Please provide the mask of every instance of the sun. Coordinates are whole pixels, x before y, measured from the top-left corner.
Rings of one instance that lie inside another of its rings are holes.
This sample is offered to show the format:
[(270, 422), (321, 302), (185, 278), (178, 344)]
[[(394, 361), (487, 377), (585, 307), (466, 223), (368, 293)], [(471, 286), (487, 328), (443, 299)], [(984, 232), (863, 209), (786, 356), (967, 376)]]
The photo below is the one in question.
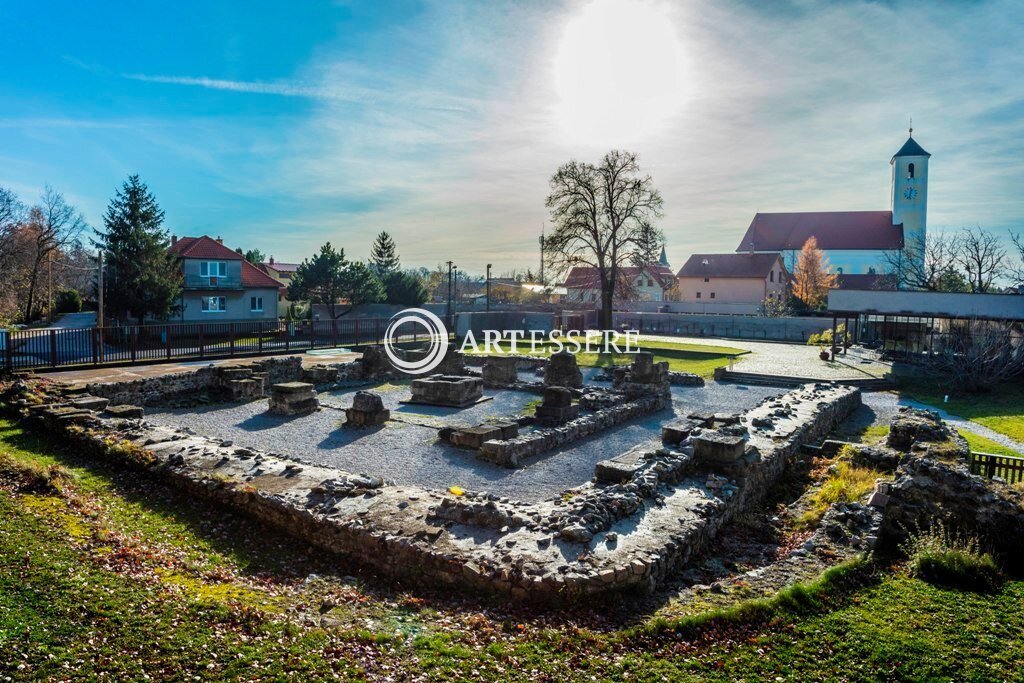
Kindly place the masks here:
[(554, 73), (558, 123), (565, 140), (575, 143), (610, 146), (639, 139), (663, 130), (685, 101), (689, 84), (684, 49), (672, 25), (669, 9), (664, 3), (651, 0), (593, 0), (568, 21), (556, 55)]

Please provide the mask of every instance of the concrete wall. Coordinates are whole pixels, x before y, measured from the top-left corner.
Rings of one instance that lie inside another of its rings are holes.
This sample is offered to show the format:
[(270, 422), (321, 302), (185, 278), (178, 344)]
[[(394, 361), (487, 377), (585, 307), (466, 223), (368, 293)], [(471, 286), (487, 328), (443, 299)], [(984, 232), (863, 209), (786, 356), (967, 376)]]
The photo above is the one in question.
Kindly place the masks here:
[(831, 318), (820, 317), (814, 318), (793, 317), (777, 318), (749, 315), (706, 315), (692, 314), (617, 312), (613, 316), (616, 328), (624, 325), (631, 329), (637, 329), (644, 333), (692, 336), (722, 337), (757, 340), (804, 342), (810, 335), (831, 327)]

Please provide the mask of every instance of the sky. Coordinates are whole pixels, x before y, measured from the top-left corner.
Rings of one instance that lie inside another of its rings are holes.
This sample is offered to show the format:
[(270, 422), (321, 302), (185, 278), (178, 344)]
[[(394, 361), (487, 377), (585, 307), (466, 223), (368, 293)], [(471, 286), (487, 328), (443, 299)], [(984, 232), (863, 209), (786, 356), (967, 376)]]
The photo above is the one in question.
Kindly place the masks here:
[(549, 178), (569, 159), (596, 161), (611, 148), (633, 150), (663, 196), (669, 261), (678, 269), (690, 253), (733, 251), (756, 211), (888, 210), (891, 155), (904, 143), (912, 116), (915, 137), (930, 153), (929, 232), (978, 225), (999, 233), (1024, 230), (1024, 4), (1018, 0), (985, 2), (664, 2), (660, 0), (550, 0), (534, 2), (373, 1), (331, 2), (61, 2), (5, 0), (0, 6), (5, 39), (0, 49), (0, 184), (33, 202), (47, 183), (62, 193), (96, 226), (117, 186), (130, 174), (138, 172), (166, 211), (166, 228), (176, 235), (220, 235), (230, 247), (257, 248), (281, 261), (300, 261), (328, 240), (352, 258), (366, 258), (376, 232), (387, 230), (395, 237), (404, 266), (432, 266), (449, 259), (470, 272), (536, 268)]

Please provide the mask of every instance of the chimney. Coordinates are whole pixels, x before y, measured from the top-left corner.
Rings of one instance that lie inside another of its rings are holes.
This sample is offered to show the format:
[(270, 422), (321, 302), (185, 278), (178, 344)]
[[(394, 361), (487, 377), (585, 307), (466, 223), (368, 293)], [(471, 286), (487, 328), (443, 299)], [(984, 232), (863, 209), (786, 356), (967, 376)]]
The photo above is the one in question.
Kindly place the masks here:
[(171, 244), (172, 246), (176, 244), (178, 240), (178, 239), (176, 235), (171, 235)]
[(216, 241), (217, 243), (222, 245), (223, 244), (223, 240), (221, 236), (216, 237)]
[(275, 258), (271, 255), (269, 259), (269, 265), (273, 266), (275, 262), (274, 259)]

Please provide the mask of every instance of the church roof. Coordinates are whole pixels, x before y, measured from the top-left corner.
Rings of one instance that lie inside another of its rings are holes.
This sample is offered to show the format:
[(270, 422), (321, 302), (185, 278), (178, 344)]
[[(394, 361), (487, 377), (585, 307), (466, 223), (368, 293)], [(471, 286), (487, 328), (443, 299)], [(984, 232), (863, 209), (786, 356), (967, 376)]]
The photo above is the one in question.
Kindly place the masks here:
[(752, 278), (767, 278), (769, 273), (780, 261), (781, 256), (777, 253), (752, 253), (692, 254), (678, 273), (678, 277)]
[(764, 252), (799, 250), (810, 237), (817, 237), (818, 248), (826, 250), (898, 250), (903, 248), (903, 225), (893, 225), (892, 211), (841, 211), (826, 212), (756, 213), (737, 249), (738, 253), (751, 251)]
[(926, 152), (911, 136), (908, 139), (900, 149), (893, 157), (894, 158), (908, 156), (918, 156), (931, 157), (930, 153)]
[(663, 245), (660, 258), (658, 264), (660, 266), (669, 267), (669, 263), (667, 257), (666, 247)]

